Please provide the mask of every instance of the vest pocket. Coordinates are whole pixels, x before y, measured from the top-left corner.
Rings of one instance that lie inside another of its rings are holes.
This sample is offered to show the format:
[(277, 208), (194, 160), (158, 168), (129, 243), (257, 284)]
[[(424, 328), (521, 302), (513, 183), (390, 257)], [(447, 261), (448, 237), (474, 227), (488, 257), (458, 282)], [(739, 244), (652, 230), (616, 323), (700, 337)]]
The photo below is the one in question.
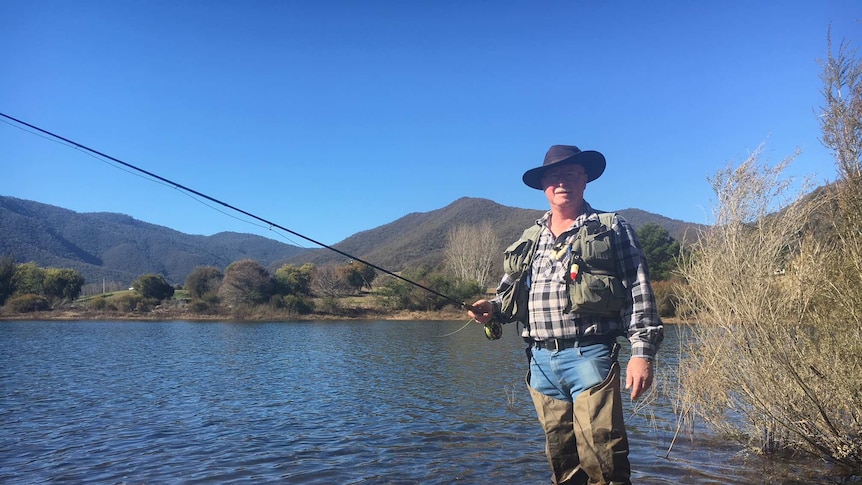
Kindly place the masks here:
[(501, 301), (501, 323), (508, 323), (517, 321), (527, 325), (528, 321), (528, 291), (523, 281), (526, 277), (526, 274), (522, 274), (513, 285), (500, 295)]
[(514, 275), (520, 272), (528, 256), (527, 251), (532, 241), (520, 239), (508, 247), (504, 252), (503, 263), (504, 261), (504, 270), (507, 274)]
[(616, 316), (623, 307), (625, 302), (624, 290), (619, 279), (613, 276), (581, 272), (575, 280), (570, 282), (569, 293), (573, 313), (592, 314), (607, 316)]
[(591, 264), (601, 266), (608, 270), (612, 269), (613, 262), (612, 237), (613, 232), (609, 230), (588, 237), (585, 243), (585, 248), (583, 254), (585, 259), (590, 258)]

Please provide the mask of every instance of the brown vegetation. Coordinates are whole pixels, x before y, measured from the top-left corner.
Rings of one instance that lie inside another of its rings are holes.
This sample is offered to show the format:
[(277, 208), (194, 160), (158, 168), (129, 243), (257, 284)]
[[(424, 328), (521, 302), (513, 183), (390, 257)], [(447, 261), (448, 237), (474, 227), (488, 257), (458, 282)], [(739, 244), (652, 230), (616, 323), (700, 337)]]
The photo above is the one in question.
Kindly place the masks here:
[[(789, 159), (773, 168), (761, 167), (758, 151), (736, 168), (728, 167), (710, 180), (718, 197), (714, 225), (702, 233), (680, 266), (685, 282), (678, 291), (687, 315), (696, 319), (695, 336), (679, 366), (679, 392), (681, 413), (687, 420), (699, 415), (716, 429), (764, 452), (802, 450), (856, 470), (862, 469), (862, 302), (859, 289), (862, 285), (862, 176), (860, 170), (862, 111), (862, 67), (843, 46), (838, 58), (830, 56), (824, 67), (826, 105), (822, 111), (824, 142), (836, 155), (840, 180), (813, 198), (789, 194), (789, 181), (781, 176)], [(831, 219), (814, 224), (814, 216), (826, 207)]]

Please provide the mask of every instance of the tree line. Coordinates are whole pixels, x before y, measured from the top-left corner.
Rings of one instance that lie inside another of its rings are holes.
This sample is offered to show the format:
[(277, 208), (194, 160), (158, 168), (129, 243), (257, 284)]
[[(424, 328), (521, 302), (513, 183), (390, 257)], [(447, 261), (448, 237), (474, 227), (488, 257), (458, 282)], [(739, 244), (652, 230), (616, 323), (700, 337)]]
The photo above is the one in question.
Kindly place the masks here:
[[(373, 294), (374, 306), (383, 311), (415, 310), (428, 311), (440, 310), (453, 302), (391, 275), (379, 276), (373, 268), (357, 261), (317, 266), (309, 263), (300, 266), (286, 264), (271, 272), (255, 260), (247, 259), (234, 262), (223, 270), (213, 266), (196, 266), (182, 284), (171, 284), (160, 274), (143, 274), (131, 283), (131, 291), (114, 291), (78, 301), (85, 280), (75, 269), (43, 268), (32, 262), (17, 264), (10, 256), (0, 260), (0, 304), (8, 314), (50, 310), (72, 304), (93, 309), (126, 312), (147, 312), (173, 299), (178, 300), (194, 313), (214, 314), (241, 309), (267, 308), (297, 315), (320, 313), (349, 316), (357, 311), (346, 298), (367, 293)], [(494, 286), (495, 268), (501, 258), (495, 248), (500, 246), (489, 221), (477, 225), (454, 227), (447, 233), (444, 264), (434, 268), (419, 267), (406, 270), (399, 275), (458, 301), (467, 301), (486, 294)], [(654, 281), (669, 279), (680, 245), (658, 224), (644, 224), (638, 231)], [(663, 305), (672, 314), (674, 305)]]
[(50, 268), (43, 268), (32, 262), (17, 264), (13, 258), (7, 256), (0, 259), (0, 306), (8, 306), (11, 311), (17, 313), (42, 310), (47, 310), (57, 305), (73, 301), (79, 296), (84, 283), (84, 278), (76, 271), (72, 269)]

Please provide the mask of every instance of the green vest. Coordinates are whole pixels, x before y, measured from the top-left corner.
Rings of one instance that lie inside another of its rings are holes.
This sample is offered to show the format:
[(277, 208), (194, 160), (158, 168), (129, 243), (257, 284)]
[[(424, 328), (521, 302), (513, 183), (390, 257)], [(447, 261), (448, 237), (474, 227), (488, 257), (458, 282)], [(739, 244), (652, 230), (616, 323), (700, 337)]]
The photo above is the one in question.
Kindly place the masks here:
[[(611, 229), (614, 213), (598, 213), (599, 220), (588, 220), (575, 234), (568, 237), (568, 241), (563, 247), (570, 253), (569, 270), (566, 280), (568, 289), (569, 301), (566, 311), (579, 314), (617, 317), (626, 300), (622, 283), (616, 272), (613, 244), (614, 233)], [(526, 229), (518, 240), (504, 251), (504, 271), (514, 279), (515, 283), (502, 294), (501, 321), (506, 322), (518, 321), (528, 323), (529, 282), (531, 265), (536, 249), (538, 239), (543, 227), (537, 224)]]

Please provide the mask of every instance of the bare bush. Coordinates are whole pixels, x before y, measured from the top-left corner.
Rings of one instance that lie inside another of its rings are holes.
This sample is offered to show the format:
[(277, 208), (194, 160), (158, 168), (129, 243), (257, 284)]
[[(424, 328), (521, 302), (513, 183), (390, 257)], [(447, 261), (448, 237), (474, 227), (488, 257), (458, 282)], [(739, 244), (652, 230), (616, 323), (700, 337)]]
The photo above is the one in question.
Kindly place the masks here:
[(790, 181), (781, 175), (793, 157), (772, 168), (760, 166), (758, 150), (736, 168), (728, 167), (710, 180), (718, 197), (714, 225), (703, 232), (679, 266), (687, 284), (681, 287), (681, 307), (700, 324), (679, 369), (683, 408), (698, 414), (714, 427), (764, 452), (783, 450), (804, 450), (853, 467), (862, 466), (862, 375), (859, 371), (862, 348), (859, 320), (836, 314), (833, 299), (849, 300), (853, 293), (841, 295), (837, 280), (843, 269), (835, 268), (834, 257), (842, 250), (836, 245), (824, 245), (812, 232), (812, 215), (829, 200), (831, 192), (824, 192), (818, 197), (803, 197), (804, 189), (798, 195), (788, 197)]
[(320, 297), (333, 299), (347, 295), (351, 293), (352, 289), (348, 283), (342, 277), (337, 265), (332, 264), (316, 266), (311, 285), (312, 289), (316, 295)]
[(483, 288), (487, 288), (492, 270), (498, 254), (499, 240), (490, 222), (486, 220), (476, 225), (460, 225), (453, 228), (448, 232), (445, 250), (445, 266), (456, 277), (465, 281), (475, 281)]
[(825, 306), (834, 308), (838, 314), (848, 316), (858, 329), (862, 315), (862, 297), (858, 297), (862, 283), (862, 61), (857, 56), (857, 52), (846, 40), (840, 43), (837, 53), (833, 54), (831, 32), (828, 41), (828, 58), (821, 62), (824, 103), (819, 112), (823, 143), (833, 154), (839, 178), (833, 188), (835, 215), (834, 220), (835, 244), (840, 250), (834, 252), (831, 266), (833, 273), (829, 277), (831, 295), (856, 295), (856, 298), (837, 297), (829, 299)]

